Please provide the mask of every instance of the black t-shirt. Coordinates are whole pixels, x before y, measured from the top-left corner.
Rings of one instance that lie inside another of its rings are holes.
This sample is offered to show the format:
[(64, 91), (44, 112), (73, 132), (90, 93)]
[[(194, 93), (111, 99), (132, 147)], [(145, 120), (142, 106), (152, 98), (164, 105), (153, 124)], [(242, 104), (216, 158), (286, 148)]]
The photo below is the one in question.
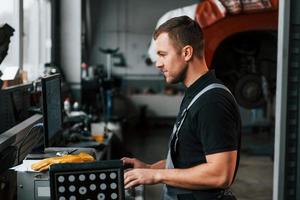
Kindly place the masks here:
[[(215, 88), (208, 91), (198, 98), (187, 112), (186, 117), (178, 133), (178, 141), (176, 145), (176, 152), (173, 151), (174, 147), (174, 142), (172, 142), (172, 152), (171, 150), (174, 166), (176, 168), (187, 168), (207, 162), (206, 161), (205, 155), (234, 150), (239, 150), (240, 144), (240, 136), (241, 120), (239, 110), (233, 97), (228, 91), (220, 88)], [(205, 87), (213, 83), (221, 83), (221, 81), (216, 78), (213, 71), (210, 71), (202, 76), (188, 88), (187, 88), (181, 104), (179, 114), (176, 121), (180, 120), (182, 111), (187, 107), (195, 95), (196, 95)]]

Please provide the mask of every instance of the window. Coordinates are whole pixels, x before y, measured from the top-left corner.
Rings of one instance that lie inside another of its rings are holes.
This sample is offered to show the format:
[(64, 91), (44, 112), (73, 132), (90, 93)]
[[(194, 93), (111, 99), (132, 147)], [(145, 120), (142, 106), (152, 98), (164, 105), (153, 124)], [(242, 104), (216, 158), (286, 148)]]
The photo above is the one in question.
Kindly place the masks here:
[[(0, 0), (0, 24), (7, 23), (15, 29), (14, 35), (11, 39), (8, 54), (1, 65), (0, 69), (11, 66), (19, 66), (27, 72), (27, 77), (29, 81), (35, 80), (37, 78), (43, 73), (45, 63), (50, 62), (51, 56), (51, 0), (15, 0), (11, 1), (4, 0)], [(22, 34), (20, 34), (20, 30), (19, 27), (22, 27)]]
[(15, 30), (14, 36), (12, 37), (11, 38), (11, 42), (9, 46), (8, 54), (1, 64), (0, 69), (2, 69), (6, 67), (7, 66), (16, 66), (18, 63), (17, 54), (18, 56), (17, 45), (17, 37), (15, 37), (16, 33), (17, 22), (16, 18), (15, 7), (14, 1), (0, 0), (0, 24), (4, 24), (6, 23), (13, 27)]
[(51, 56), (51, 4), (50, 0), (24, 0), (23, 5), (23, 12), (24, 10), (23, 21), (23, 69), (27, 72), (29, 80), (33, 80), (37, 78), (43, 74), (44, 68), (44, 63), (50, 62)]

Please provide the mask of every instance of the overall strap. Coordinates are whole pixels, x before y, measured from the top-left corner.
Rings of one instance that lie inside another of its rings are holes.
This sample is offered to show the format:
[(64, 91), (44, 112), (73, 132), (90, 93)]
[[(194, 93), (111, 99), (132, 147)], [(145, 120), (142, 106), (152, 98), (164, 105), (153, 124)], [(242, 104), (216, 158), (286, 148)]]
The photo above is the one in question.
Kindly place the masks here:
[(223, 89), (227, 91), (231, 94), (230, 90), (224, 85), (218, 83), (215, 83), (211, 84), (207, 86), (198, 93), (192, 100), (186, 109), (188, 110), (198, 98), (206, 92), (210, 90), (215, 88), (219, 88)]

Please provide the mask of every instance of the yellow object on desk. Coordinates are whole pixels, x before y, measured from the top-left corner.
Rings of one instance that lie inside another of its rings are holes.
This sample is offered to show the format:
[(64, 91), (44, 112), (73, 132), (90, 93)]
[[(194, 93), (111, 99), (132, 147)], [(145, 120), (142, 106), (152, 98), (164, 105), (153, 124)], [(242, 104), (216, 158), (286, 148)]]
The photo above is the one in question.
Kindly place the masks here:
[(102, 143), (104, 142), (106, 137), (105, 134), (100, 134), (98, 135), (92, 135), (92, 138), (96, 141), (101, 144)]
[(93, 161), (95, 160), (92, 156), (86, 153), (82, 152), (77, 155), (67, 155), (56, 157), (47, 158), (39, 161), (31, 165), (31, 168), (36, 171), (43, 171), (48, 170), (50, 165), (54, 164), (65, 163), (76, 163)]

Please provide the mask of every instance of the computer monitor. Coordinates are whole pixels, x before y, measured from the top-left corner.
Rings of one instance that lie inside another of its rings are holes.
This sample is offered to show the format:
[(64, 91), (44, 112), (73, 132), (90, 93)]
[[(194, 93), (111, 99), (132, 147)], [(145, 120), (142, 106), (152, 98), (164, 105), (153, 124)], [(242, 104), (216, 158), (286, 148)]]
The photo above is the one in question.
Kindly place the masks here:
[(59, 142), (61, 138), (62, 120), (62, 110), (61, 87), (61, 81), (60, 74), (56, 74), (54, 75), (50, 75), (41, 79), (42, 89), (42, 106), (44, 122), (45, 147), (49, 147), (54, 145), (58, 143)]
[(41, 130), (42, 115), (36, 114), (19, 123), (8, 130), (4, 132), (0, 135), (0, 162), (1, 164), (0, 169), (0, 173), (15, 165), (20, 163), (32, 150), (35, 147), (39, 145), (43, 142), (43, 134)]
[(22, 84), (5, 88), (1, 90), (0, 91), (0, 134), (6, 131), (14, 126), (19, 123), (32, 116), (32, 112), (31, 114), (30, 109), (33, 105), (34, 107), (32, 100), (32, 85), (33, 84), (30, 83), (26, 84)]

